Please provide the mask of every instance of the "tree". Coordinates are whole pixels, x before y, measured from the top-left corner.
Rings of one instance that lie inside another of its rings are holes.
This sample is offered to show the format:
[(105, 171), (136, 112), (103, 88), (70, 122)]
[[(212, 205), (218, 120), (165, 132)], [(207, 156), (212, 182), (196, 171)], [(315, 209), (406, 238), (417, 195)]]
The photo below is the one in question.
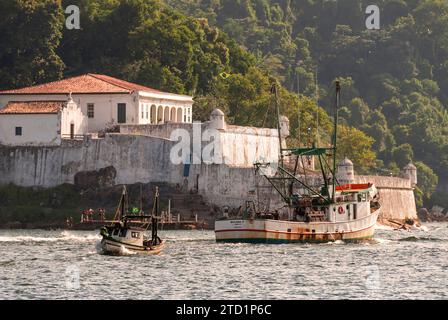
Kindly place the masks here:
[(348, 127), (344, 125), (340, 125), (338, 128), (337, 156), (338, 162), (347, 156), (353, 163), (358, 173), (366, 173), (375, 167), (376, 161), (376, 156), (372, 148), (374, 141), (374, 139), (366, 135), (361, 131), (357, 129)]
[(392, 158), (400, 168), (402, 168), (412, 161), (413, 157), (413, 151), (412, 146), (408, 143), (406, 143), (392, 149)]
[(61, 79), (64, 65), (56, 51), (62, 36), (61, 30), (63, 25), (64, 18), (60, 2), (55, 0), (29, 1), (11, 0), (0, 2), (0, 11), (1, 15), (0, 24), (0, 89), (7, 89), (33, 85), (38, 83)]
[(418, 187), (422, 194), (424, 202), (427, 202), (431, 197), (435, 191), (438, 183), (438, 177), (431, 168), (421, 161), (418, 161), (414, 163), (417, 168), (417, 183)]

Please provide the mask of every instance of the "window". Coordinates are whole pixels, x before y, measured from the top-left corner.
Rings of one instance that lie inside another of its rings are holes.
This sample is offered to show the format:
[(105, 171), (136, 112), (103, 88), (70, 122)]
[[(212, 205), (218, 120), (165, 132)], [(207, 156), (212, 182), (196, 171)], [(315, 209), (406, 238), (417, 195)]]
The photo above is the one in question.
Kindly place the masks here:
[(137, 238), (138, 239), (140, 237), (139, 232), (132, 232), (131, 234), (132, 238)]
[(122, 123), (126, 123), (126, 103), (118, 103), (117, 106), (117, 121), (119, 124)]
[(141, 118), (144, 119), (145, 118), (144, 115), (144, 111), (145, 113), (144, 106), (146, 105), (142, 104), (141, 107)]
[(148, 105), (145, 105), (146, 117), (147, 120), (149, 118)]
[(15, 135), (18, 136), (22, 136), (22, 127), (15, 127)]
[(88, 118), (94, 118), (94, 104), (92, 103), (88, 103), (87, 106), (87, 112)]

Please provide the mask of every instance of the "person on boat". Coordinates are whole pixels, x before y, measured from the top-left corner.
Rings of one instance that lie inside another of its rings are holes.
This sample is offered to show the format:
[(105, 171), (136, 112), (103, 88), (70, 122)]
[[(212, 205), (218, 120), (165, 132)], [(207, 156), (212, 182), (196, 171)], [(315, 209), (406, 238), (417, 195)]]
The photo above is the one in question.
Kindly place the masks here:
[(89, 220), (89, 213), (87, 209), (83, 210), (81, 217), (81, 222), (88, 222)]
[(105, 221), (105, 209), (101, 208), (99, 209), (98, 210), (98, 214), (99, 218), (102, 222)]
[(88, 210), (88, 221), (92, 221), (93, 219), (94, 210), (91, 208)]

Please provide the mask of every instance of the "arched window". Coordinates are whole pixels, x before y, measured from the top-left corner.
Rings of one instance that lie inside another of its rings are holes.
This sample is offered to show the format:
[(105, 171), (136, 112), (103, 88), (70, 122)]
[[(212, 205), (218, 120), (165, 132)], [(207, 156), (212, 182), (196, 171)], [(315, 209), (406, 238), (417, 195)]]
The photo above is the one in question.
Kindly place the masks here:
[(164, 107), (164, 121), (166, 124), (169, 120), (170, 122), (170, 112), (169, 107)]
[(157, 110), (157, 120), (156, 122), (157, 124), (163, 122), (164, 120), (163, 107), (160, 105)]
[(156, 105), (151, 105), (150, 118), (150, 122), (151, 124), (155, 124), (156, 123), (157, 115), (157, 109)]
[(177, 122), (184, 122), (183, 119), (183, 115), (182, 108), (178, 108), (177, 111)]
[(171, 113), (170, 111), (171, 115), (170, 118), (171, 122), (177, 122), (176, 115), (176, 109), (177, 108), (173, 107), (171, 109)]

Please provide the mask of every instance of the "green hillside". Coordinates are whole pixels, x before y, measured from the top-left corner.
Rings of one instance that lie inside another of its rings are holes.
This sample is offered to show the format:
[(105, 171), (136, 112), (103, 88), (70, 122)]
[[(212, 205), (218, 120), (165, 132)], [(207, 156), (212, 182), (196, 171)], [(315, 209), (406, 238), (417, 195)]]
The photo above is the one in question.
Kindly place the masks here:
[[(257, 64), (280, 79), (285, 87), (294, 92), (298, 91), (308, 97), (316, 97), (316, 77), (317, 73), (319, 104), (328, 108), (331, 104), (331, 84), (337, 77), (343, 82), (343, 98), (344, 108), (341, 112), (342, 121), (361, 130), (375, 140), (373, 147), (386, 171), (396, 172), (412, 159), (422, 171), (421, 181), (437, 181), (436, 173), (444, 186), (448, 176), (448, 116), (446, 110), (448, 103), (448, 3), (444, 1), (412, 0), (390, 0), (374, 1), (380, 9), (380, 30), (367, 30), (365, 9), (372, 1), (346, 0), (329, 1), (319, 0), (167, 0), (170, 5), (197, 17), (207, 18), (210, 24), (218, 26), (243, 45), (257, 57)], [(431, 195), (432, 186), (421, 184), (429, 191), (424, 193), (427, 201)], [(441, 190), (434, 198), (439, 202), (446, 197)]]
[[(448, 102), (448, 6), (442, 1), (377, 1), (381, 9), (381, 31), (369, 31), (364, 27), (366, 1), (271, 0), (69, 0), (13, 0), (0, 2), (0, 89), (25, 86), (88, 72), (104, 73), (159, 89), (195, 95), (194, 117), (198, 120), (206, 120), (211, 110), (217, 107), (223, 109), (229, 122), (242, 125), (275, 126), (270, 89), (272, 82), (280, 82), (281, 112), (291, 118), (291, 143), (297, 144), (299, 136), (303, 137), (301, 144), (310, 144), (318, 138), (325, 144), (331, 135), (331, 122), (329, 116), (332, 106), (334, 79), (342, 81), (344, 107), (340, 112), (342, 132), (340, 144), (350, 147), (341, 148), (338, 157), (348, 156), (353, 160), (359, 173), (396, 173), (412, 159), (419, 168), (420, 189), (416, 190), (419, 204), (436, 202), (444, 206), (448, 199), (442, 191), (433, 193), (438, 180), (446, 184), (448, 161), (448, 116), (444, 107)], [(65, 29), (64, 7), (77, 4), (81, 11), (81, 30)]]

